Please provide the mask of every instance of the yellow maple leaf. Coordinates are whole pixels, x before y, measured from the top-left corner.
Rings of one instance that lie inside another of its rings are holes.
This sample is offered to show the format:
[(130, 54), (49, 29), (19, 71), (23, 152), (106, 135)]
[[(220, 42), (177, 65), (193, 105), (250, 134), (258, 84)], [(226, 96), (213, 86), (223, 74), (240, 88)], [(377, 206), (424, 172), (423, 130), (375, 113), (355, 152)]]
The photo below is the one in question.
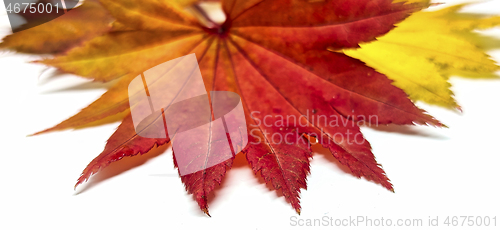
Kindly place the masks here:
[[(360, 49), (343, 50), (347, 55), (361, 60), (393, 80), (395, 85), (405, 91), (411, 99), (450, 108), (459, 108), (453, 97), (450, 85), (447, 81), (449, 75), (466, 72), (480, 74), (474, 77), (489, 75), (499, 68), (480, 46), (477, 36), (472, 30), (477, 29), (485, 29), (500, 25), (500, 17), (486, 17), (482, 15), (461, 13), (457, 12), (468, 4), (461, 4), (436, 11), (415, 13), (389, 33), (379, 38), (374, 42), (360, 45)], [(413, 0), (423, 2), (429, 1)]]

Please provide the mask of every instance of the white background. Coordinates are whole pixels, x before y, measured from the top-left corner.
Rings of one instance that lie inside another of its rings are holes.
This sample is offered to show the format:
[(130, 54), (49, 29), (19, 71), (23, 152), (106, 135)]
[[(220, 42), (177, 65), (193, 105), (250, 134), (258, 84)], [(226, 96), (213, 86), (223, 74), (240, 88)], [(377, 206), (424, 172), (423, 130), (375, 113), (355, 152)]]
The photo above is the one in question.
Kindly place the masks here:
[[(498, 226), (479, 229), (500, 229), (500, 187), (498, 182), (500, 155), (498, 148), (500, 127), (499, 118), (500, 80), (451, 79), (456, 98), (465, 112), (461, 113), (419, 103), (417, 104), (451, 128), (445, 129), (417, 127), (390, 128), (384, 131), (363, 128), (364, 134), (373, 146), (373, 151), (395, 186), (395, 193), (391, 193), (379, 185), (350, 176), (327, 151), (317, 148), (311, 163), (311, 173), (308, 177), (308, 191), (302, 190), (302, 214), (298, 216), (285, 199), (267, 188), (260, 178), (255, 176), (241, 154), (237, 156), (236, 162), (210, 200), (211, 219), (202, 213), (191, 195), (187, 194), (173, 166), (171, 150), (163, 147), (145, 155), (125, 159), (108, 167), (74, 192), (73, 186), (85, 166), (102, 151), (106, 141), (119, 123), (73, 131), (65, 131), (30, 137), (25, 136), (52, 126), (74, 114), (104, 93), (105, 88), (74, 76), (51, 77), (53, 70), (40, 65), (26, 63), (36, 57), (4, 52), (0, 53), (0, 107), (1, 111), (0, 156), (0, 229), (264, 229), (297, 229), (290, 218), (316, 218), (331, 217), (335, 219), (363, 216), (373, 219), (422, 219), (425, 226), (429, 218), (439, 217), (440, 230), (446, 216), (496, 216)], [(465, 11), (500, 14), (500, 1), (493, 0), (465, 8)], [(2, 36), (9, 33), (7, 17), (2, 4), (0, 16)], [(500, 39), (500, 28), (484, 32)], [(500, 50), (488, 52), (500, 62)], [(428, 227), (393, 227), (391, 229), (425, 229)], [(373, 227), (359, 226), (345, 229), (374, 229)], [(442, 2), (452, 3), (463, 2), (447, 0)], [(448, 229), (466, 229), (459, 227), (451, 227)], [(331, 229), (335, 227), (319, 227), (323, 229)]]

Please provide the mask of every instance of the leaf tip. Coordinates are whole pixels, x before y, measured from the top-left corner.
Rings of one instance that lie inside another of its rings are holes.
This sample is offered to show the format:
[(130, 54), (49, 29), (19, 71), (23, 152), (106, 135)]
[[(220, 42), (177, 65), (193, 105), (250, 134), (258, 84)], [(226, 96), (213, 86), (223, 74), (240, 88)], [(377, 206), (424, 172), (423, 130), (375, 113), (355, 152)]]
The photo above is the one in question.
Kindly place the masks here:
[(54, 130), (54, 128), (50, 128), (40, 131), (30, 134), (27, 135), (27, 137), (37, 136), (41, 134), (44, 134), (50, 132)]
[(30, 134), (27, 135), (27, 137), (30, 137), (39, 135), (45, 133), (49, 131), (49, 129), (47, 130), (45, 130)]
[(92, 174), (89, 175), (84, 171), (78, 179), (75, 185), (74, 184), (74, 189), (75, 191), (77, 187), (81, 184), (87, 181)]
[(202, 210), (207, 216), (211, 217), (211, 215), (209, 213), (207, 208), (203, 208)]
[(295, 209), (296, 212), (299, 216), (301, 214), (301, 210), (297, 208), (298, 209)]
[(74, 186), (74, 190), (76, 190), (77, 187), (85, 181), (80, 180), (82, 179), (80, 178), (79, 178)]

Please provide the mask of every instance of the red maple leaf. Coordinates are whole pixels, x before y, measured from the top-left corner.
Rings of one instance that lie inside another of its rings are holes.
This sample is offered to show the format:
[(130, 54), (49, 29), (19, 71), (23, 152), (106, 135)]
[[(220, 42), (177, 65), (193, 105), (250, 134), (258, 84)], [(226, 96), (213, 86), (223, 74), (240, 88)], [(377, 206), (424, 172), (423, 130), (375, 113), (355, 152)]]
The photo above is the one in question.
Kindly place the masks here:
[[(253, 0), (249, 1), (223, 0), (222, 6), (227, 18), (223, 24), (211, 23), (211, 27), (202, 24), (184, 12), (163, 1), (101, 0), (102, 4), (116, 20), (113, 29), (86, 42), (42, 62), (62, 70), (99, 81), (120, 80), (99, 99), (77, 115), (46, 131), (77, 127), (129, 109), (127, 86), (134, 77), (152, 67), (169, 60), (192, 53), (196, 54), (207, 91), (233, 91), (241, 96), (248, 126), (248, 145), (243, 151), (255, 174), (259, 173), (275, 189), (280, 191), (296, 211), (300, 214), (299, 193), (301, 188), (306, 188), (306, 177), (309, 172), (309, 162), (312, 153), (307, 136), (315, 138), (357, 177), (365, 177), (392, 191), (392, 185), (372, 153), (370, 145), (362, 136), (358, 125), (364, 124), (375, 125), (396, 124), (401, 125), (424, 124), (442, 126), (439, 122), (415, 106), (403, 91), (392, 85), (390, 80), (358, 60), (348, 57), (342, 53), (327, 51), (358, 46), (358, 43), (371, 41), (391, 30), (395, 24), (425, 5), (394, 3), (390, 0), (329, 0), (321, 1), (289, 0)], [(124, 157), (147, 153), (151, 148), (168, 143), (169, 139), (143, 138), (136, 133), (131, 116), (127, 115), (107, 143), (104, 151), (89, 164), (78, 180), (78, 185), (107, 165)], [(180, 176), (188, 192), (193, 194), (201, 209), (208, 214), (207, 196), (220, 183), (233, 162), (233, 157), (219, 164), (191, 174)], [(17, 48), (7, 43), (4, 47)]]

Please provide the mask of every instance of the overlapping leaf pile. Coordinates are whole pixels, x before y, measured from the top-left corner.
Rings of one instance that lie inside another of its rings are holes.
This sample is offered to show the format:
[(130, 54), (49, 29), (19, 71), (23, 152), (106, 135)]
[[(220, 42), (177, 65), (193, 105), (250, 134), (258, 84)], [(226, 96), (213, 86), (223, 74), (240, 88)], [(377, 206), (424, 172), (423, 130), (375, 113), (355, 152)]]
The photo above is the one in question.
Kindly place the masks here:
[[(446, 79), (445, 69), (469, 70), (492, 73), (498, 67), (468, 37), (457, 33), (498, 24), (498, 18), (479, 20), (475, 18), (452, 17), (460, 6), (437, 12), (417, 12), (428, 6), (428, 1), (396, 2), (389, 0), (329, 0), (321, 1), (283, 0), (223, 0), (221, 4), (227, 18), (223, 24), (208, 27), (182, 9), (179, 5), (160, 0), (87, 0), (79, 7), (48, 23), (5, 37), (0, 47), (26, 53), (51, 53), (55, 57), (38, 62), (76, 75), (102, 82), (116, 80), (114, 85), (97, 100), (76, 115), (41, 133), (83, 126), (120, 113), (128, 114), (108, 141), (103, 152), (88, 165), (78, 180), (78, 185), (107, 165), (124, 157), (146, 153), (154, 147), (168, 143), (169, 139), (142, 138), (136, 134), (129, 111), (127, 88), (131, 80), (145, 70), (172, 59), (192, 53), (196, 53), (207, 91), (215, 90), (236, 92), (241, 96), (249, 130), (249, 145), (242, 151), (255, 173), (260, 175), (277, 190), (281, 190), (287, 201), (300, 214), (299, 193), (301, 188), (305, 189), (311, 154), (310, 144), (305, 135), (314, 137), (357, 177), (363, 176), (391, 190), (392, 185), (372, 153), (369, 143), (364, 140), (359, 128), (359, 124), (382, 125), (388, 124), (407, 125), (420, 124), (440, 127), (442, 124), (415, 106), (406, 93), (413, 99), (450, 107), (457, 107)], [(188, 192), (193, 194), (201, 209), (208, 214), (207, 196), (222, 180), (234, 159), (230, 159), (210, 168), (180, 177)], [(275, 133), (287, 139), (278, 142), (272, 141)], [(346, 141), (343, 137), (357, 136), (357, 141)], [(456, 56), (456, 49), (468, 51), (461, 56)], [(328, 120), (310, 119), (308, 113)], [(288, 115), (298, 119), (284, 120)], [(352, 56), (367, 62), (369, 67)], [(390, 32), (398, 22), (400, 27)], [(267, 116), (267, 123), (260, 122)], [(403, 22), (411, 13), (416, 13)]]

